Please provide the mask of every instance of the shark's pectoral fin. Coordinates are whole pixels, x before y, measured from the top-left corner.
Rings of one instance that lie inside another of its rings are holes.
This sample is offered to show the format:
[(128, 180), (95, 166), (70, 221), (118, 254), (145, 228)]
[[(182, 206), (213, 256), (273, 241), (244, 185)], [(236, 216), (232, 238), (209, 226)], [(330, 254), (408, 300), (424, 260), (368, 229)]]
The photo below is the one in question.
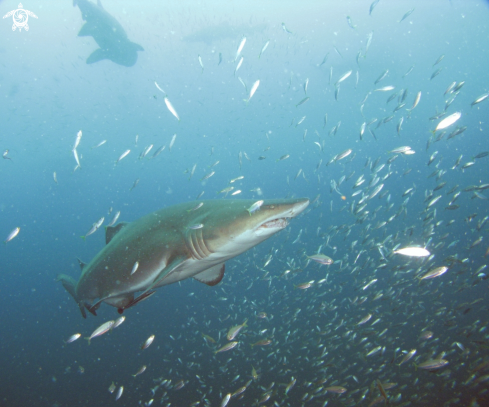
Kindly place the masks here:
[(137, 52), (138, 51), (144, 51), (144, 48), (140, 45), (136, 43), (131, 42), (131, 43)]
[(214, 286), (218, 284), (222, 279), (224, 275), (225, 269), (225, 264), (223, 263), (212, 267), (194, 276), (193, 278), (198, 281), (208, 285), (209, 286)]
[(109, 59), (108, 56), (107, 51), (100, 48), (98, 49), (97, 49), (87, 58), (86, 63), (88, 64), (92, 64), (100, 61), (105, 59)]
[(113, 239), (115, 235), (123, 230), (123, 228), (129, 224), (128, 222), (122, 222), (114, 226), (107, 226), (106, 229), (106, 244), (107, 244)]
[(78, 36), (93, 36), (94, 34), (94, 26), (88, 22), (81, 27), (81, 28), (78, 34)]
[(83, 318), (86, 318), (86, 314), (84, 306), (84, 304), (78, 300), (76, 293), (76, 286), (77, 282), (71, 277), (63, 274), (61, 274), (57, 276), (57, 281), (61, 281), (61, 282), (63, 286), (70, 295), (74, 298), (78, 305)]

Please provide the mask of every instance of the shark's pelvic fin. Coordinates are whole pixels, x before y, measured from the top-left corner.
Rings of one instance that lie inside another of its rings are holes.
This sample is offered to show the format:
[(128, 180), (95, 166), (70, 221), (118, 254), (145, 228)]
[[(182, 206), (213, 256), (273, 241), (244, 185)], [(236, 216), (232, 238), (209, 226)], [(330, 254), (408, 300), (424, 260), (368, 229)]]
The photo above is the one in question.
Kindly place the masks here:
[(87, 58), (86, 63), (88, 64), (92, 64), (108, 58), (107, 52), (104, 50), (100, 48), (98, 49), (97, 49)]
[(114, 226), (110, 226), (106, 227), (106, 244), (110, 244), (108, 243), (113, 239), (116, 234), (120, 232), (123, 228), (129, 224), (128, 222), (122, 222)]
[(194, 276), (193, 278), (198, 281), (208, 285), (209, 286), (214, 286), (218, 284), (222, 279), (224, 275), (225, 269), (225, 265), (226, 264), (222, 263), (208, 269)]
[(86, 318), (86, 314), (84, 306), (84, 304), (79, 301), (76, 294), (76, 286), (77, 282), (71, 277), (63, 274), (61, 274), (57, 276), (57, 281), (61, 281), (61, 282), (63, 286), (70, 295), (74, 298), (78, 305), (83, 318)]
[(145, 292), (132, 300), (131, 302), (123, 307), (119, 307), (118, 309), (118, 313), (121, 314), (127, 309), (131, 307), (148, 298), (156, 292), (154, 291), (148, 291), (150, 292)]

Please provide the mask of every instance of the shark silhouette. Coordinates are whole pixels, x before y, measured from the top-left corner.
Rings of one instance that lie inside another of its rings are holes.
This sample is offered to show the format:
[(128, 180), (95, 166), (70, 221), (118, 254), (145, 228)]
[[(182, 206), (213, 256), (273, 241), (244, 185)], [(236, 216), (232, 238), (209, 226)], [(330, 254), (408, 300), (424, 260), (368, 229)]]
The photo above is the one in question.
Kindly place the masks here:
[(80, 30), (77, 36), (92, 36), (100, 48), (96, 49), (87, 59), (85, 63), (90, 64), (106, 59), (110, 60), (117, 64), (129, 67), (133, 66), (136, 62), (138, 57), (137, 51), (144, 51), (143, 47), (129, 40), (125, 31), (118, 21), (107, 12), (102, 6), (100, 0), (95, 4), (87, 0), (73, 0), (73, 6), (78, 6), (82, 14), (82, 19), (86, 22)]

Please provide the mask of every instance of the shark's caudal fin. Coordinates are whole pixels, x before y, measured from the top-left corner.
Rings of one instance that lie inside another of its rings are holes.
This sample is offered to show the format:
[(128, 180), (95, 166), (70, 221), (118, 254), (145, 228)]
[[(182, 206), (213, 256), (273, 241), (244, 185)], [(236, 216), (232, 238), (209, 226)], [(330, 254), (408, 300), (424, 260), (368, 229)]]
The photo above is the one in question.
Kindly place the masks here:
[(63, 274), (61, 274), (57, 276), (57, 281), (61, 281), (61, 282), (63, 286), (70, 295), (74, 298), (78, 305), (80, 309), (81, 313), (84, 318), (86, 318), (86, 314), (84, 304), (78, 300), (77, 296), (76, 295), (76, 286), (77, 282), (71, 277)]

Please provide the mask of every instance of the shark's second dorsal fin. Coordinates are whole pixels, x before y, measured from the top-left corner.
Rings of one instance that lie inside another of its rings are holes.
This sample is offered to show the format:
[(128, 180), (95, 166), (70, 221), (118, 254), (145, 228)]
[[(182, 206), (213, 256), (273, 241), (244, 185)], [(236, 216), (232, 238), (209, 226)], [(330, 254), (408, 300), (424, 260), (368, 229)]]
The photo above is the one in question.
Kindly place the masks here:
[(222, 279), (224, 275), (225, 269), (225, 263), (219, 264), (208, 269), (192, 277), (198, 281), (211, 286), (217, 285)]
[(106, 244), (109, 244), (116, 234), (120, 232), (123, 228), (129, 224), (128, 222), (122, 222), (114, 226), (107, 226), (106, 229)]
[(85, 263), (81, 260), (78, 258), (76, 259), (78, 260), (80, 267), (80, 268), (83, 273), (84, 268), (86, 265), (86, 263)]

